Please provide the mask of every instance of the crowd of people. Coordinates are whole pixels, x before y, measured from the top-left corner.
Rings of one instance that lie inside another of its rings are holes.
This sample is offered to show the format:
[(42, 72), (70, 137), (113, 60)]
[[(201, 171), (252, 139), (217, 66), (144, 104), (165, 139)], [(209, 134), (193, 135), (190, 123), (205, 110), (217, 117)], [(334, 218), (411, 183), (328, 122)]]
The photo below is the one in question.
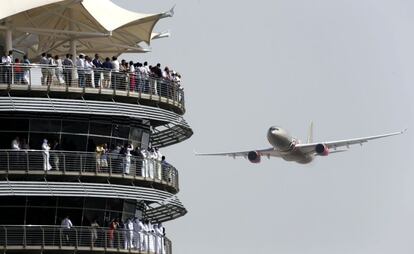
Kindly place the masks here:
[[(112, 145), (110, 149), (106, 143), (96, 146), (95, 153), (96, 168), (95, 169), (97, 173), (121, 173), (124, 175), (140, 175), (145, 178), (164, 180), (168, 182), (172, 181), (174, 172), (171, 169), (171, 165), (166, 161), (166, 157), (161, 154), (160, 150), (156, 147), (151, 147), (139, 149), (138, 147), (134, 148), (132, 144), (125, 144), (124, 146)], [(61, 170), (61, 158), (60, 153), (62, 148), (58, 140), (56, 140), (51, 143), (46, 139), (44, 139), (41, 146), (43, 161), (43, 171), (56, 170)], [(11, 149), (16, 151), (21, 150), (28, 150), (30, 148), (26, 140), (15, 137), (11, 143)]]
[(139, 149), (137, 148), (134, 149), (132, 144), (125, 144), (123, 147), (119, 146), (113, 146), (110, 150), (105, 142), (104, 144), (96, 146), (95, 154), (97, 172), (102, 172), (108, 171), (109, 164), (108, 162), (111, 158), (113, 156), (121, 155), (123, 161), (122, 166), (122, 173), (126, 175), (131, 174), (131, 157), (134, 156), (138, 158), (142, 161), (141, 165), (137, 167), (141, 172), (141, 177), (162, 180), (164, 176), (169, 181), (171, 181), (171, 173), (166, 172), (170, 166), (166, 160), (166, 157), (162, 155), (157, 147), (151, 147)]
[[(183, 89), (181, 85), (181, 75), (175, 71), (166, 66), (162, 68), (161, 63), (151, 66), (145, 61), (144, 63), (123, 60), (119, 61), (117, 56), (101, 58), (99, 54), (95, 54), (93, 58), (81, 53), (73, 62), (73, 56), (67, 53), (63, 60), (59, 55), (53, 56), (47, 53), (42, 53), (38, 64), (41, 66), (41, 85), (65, 85), (83, 87), (104, 88), (133, 91), (143, 93), (149, 93), (167, 97), (177, 98)], [(23, 56), (23, 59), (13, 58), (13, 50), (2, 56), (2, 62), (0, 72), (0, 83), (11, 83), (12, 79), (16, 84), (30, 84), (30, 68), (31, 63), (27, 56)]]
[[(136, 217), (132, 217), (123, 221), (117, 218), (111, 220), (106, 228), (102, 228), (95, 219), (91, 224), (91, 243), (92, 247), (122, 248), (128, 250), (137, 250), (141, 252), (147, 252), (159, 254), (166, 254), (165, 241), (165, 229), (161, 223), (152, 224), (148, 219), (139, 219)], [(63, 245), (70, 245), (73, 240), (71, 238), (71, 229), (74, 227), (68, 215), (61, 221), (62, 239)], [(107, 246), (101, 246), (105, 244)]]

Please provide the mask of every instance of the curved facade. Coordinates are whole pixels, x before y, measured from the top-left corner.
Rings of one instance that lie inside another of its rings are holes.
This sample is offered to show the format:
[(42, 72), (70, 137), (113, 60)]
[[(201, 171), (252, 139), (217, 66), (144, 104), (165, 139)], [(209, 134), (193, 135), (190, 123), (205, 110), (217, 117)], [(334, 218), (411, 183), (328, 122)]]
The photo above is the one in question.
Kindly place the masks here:
[[(185, 111), (183, 90), (177, 89), (174, 83), (160, 80), (134, 78), (134, 85), (129, 79), (122, 86), (100, 87), (81, 87), (71, 84), (64, 85), (52, 83), (42, 85), (35, 73), (40, 71), (38, 65), (25, 66), (30, 70), (30, 83), (15, 82), (14, 65), (2, 65), (0, 69), (0, 118), (0, 207), (2, 214), (0, 221), (0, 247), (9, 252), (41, 252), (60, 253), (64, 252), (149, 253), (172, 253), (172, 242), (154, 226), (149, 230), (134, 230), (125, 225), (131, 221), (145, 221), (149, 224), (156, 225), (183, 216), (187, 211), (177, 196), (179, 189), (179, 169), (157, 158), (143, 156), (141, 151), (151, 147), (161, 148), (181, 142), (192, 136), (192, 130), (183, 117)], [(61, 224), (68, 216), (74, 225), (67, 230)], [(113, 220), (120, 221), (118, 230), (111, 230), (110, 225)], [(109, 150), (104, 155), (96, 151), (105, 144)], [(133, 148), (127, 156), (121, 150), (129, 146)], [(45, 141), (49, 143), (51, 150), (44, 150)], [(48, 65), (41, 68), (55, 68)], [(95, 221), (99, 226), (92, 226)]]

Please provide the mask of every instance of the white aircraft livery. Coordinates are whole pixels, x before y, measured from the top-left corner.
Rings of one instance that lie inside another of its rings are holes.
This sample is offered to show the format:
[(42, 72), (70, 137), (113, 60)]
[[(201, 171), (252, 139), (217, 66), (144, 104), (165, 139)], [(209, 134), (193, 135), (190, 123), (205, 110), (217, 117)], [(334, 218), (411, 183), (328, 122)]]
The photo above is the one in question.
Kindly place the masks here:
[(293, 161), (302, 164), (310, 163), (317, 156), (326, 156), (331, 153), (343, 152), (347, 149), (338, 150), (343, 147), (349, 148), (350, 145), (358, 144), (362, 145), (362, 144), (371, 140), (397, 135), (404, 133), (405, 131), (396, 132), (373, 136), (335, 141), (319, 142), (313, 142), (313, 124), (311, 124), (309, 128), (309, 133), (307, 143), (302, 143), (297, 139), (289, 135), (287, 131), (279, 127), (275, 126), (270, 127), (267, 133), (267, 138), (272, 147), (267, 149), (245, 151), (239, 152), (220, 153), (196, 154), (202, 156), (229, 156), (234, 158), (239, 157), (247, 158), (251, 163), (259, 163), (262, 156), (269, 157), (279, 157), (287, 161)]

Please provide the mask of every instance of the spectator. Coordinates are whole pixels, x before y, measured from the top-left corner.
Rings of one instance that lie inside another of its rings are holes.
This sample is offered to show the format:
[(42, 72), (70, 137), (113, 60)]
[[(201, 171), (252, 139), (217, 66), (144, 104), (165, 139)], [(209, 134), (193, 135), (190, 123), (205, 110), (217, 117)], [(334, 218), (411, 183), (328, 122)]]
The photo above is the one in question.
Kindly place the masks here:
[(12, 55), (13, 51), (9, 51), (8, 54), (5, 53), (2, 58), (2, 66), (3, 74), (2, 72), (3, 78), (3, 82), (6, 83), (11, 84), (12, 78), (11, 66), (13, 58), (12, 59)]
[(120, 65), (119, 61), (118, 61), (116, 56), (113, 56), (112, 59), (112, 63), (111, 61), (112, 67), (112, 73), (111, 71), (112, 77), (111, 81), (112, 83), (112, 87), (113, 89), (117, 89), (120, 84)]
[(23, 80), (24, 84), (29, 84), (30, 82), (30, 67), (29, 67), (31, 63), (30, 62), (26, 54), (25, 56), (24, 54), (23, 59), (23, 66), (24, 64), (23, 71), (24, 69)]
[(85, 66), (85, 62), (84, 58), (85, 56), (84, 54), (80, 54), (76, 62), (77, 69), (78, 75), (78, 83), (79, 87), (84, 88), (85, 86), (85, 70), (84, 72)]
[(73, 66), (72, 55), (68, 54), (66, 54), (65, 60), (64, 58), (62, 65), (63, 63), (63, 70), (64, 80), (66, 84), (66, 85), (70, 86), (72, 83), (72, 74)]
[(44, 171), (48, 171), (52, 169), (52, 168), (49, 161), (50, 156), (49, 153), (50, 147), (46, 138), (45, 140), (44, 138), (42, 146), (43, 162), (43, 167)]
[(104, 77), (103, 84), (103, 88), (108, 88), (110, 83), (111, 77), (111, 71), (113, 68), (113, 66), (109, 57), (106, 57), (105, 61), (102, 65), (103, 71), (103, 79)]
[(12, 140), (11, 144), (11, 148), (14, 150), (20, 150), (21, 148), (20, 144), (20, 140), (19, 137), (14, 137), (16, 138)]
[(135, 67), (132, 61), (130, 61), (129, 64), (129, 71), (128, 69), (129, 77), (130, 91), (135, 91), (136, 85), (136, 72)]
[(86, 56), (85, 59), (85, 64), (84, 68), (85, 72), (85, 76), (86, 86), (89, 87), (94, 87), (93, 78), (93, 74), (94, 74), (93, 70), (94, 66), (89, 56)]
[(125, 159), (124, 168), (124, 174), (130, 174), (131, 158), (131, 151), (133, 151), (133, 145), (131, 144), (127, 144), (126, 146), (125, 144), (125, 148), (124, 152), (125, 154), (124, 161)]
[(51, 54), (47, 54), (48, 67), (47, 68), (47, 81), (46, 81), (48, 86), (50, 86), (52, 83), (55, 76), (55, 67), (56, 63)]
[(68, 245), (70, 241), (70, 232), (73, 225), (70, 219), (69, 220), (69, 216), (67, 216), (62, 220), (61, 225), (61, 227), (63, 239), (63, 243), (64, 245)]
[(92, 242), (92, 247), (94, 247), (96, 242), (98, 238), (98, 232), (99, 224), (98, 224), (96, 219), (95, 218), (91, 224), (91, 226), (92, 230), (91, 228)]
[(59, 56), (57, 55), (56, 54), (54, 60), (56, 65), (56, 69), (55, 71), (57, 80), (59, 85), (64, 85), (65, 83), (65, 81), (63, 77), (63, 63)]
[(46, 85), (46, 83), (48, 75), (48, 71), (47, 66), (49, 63), (49, 62), (46, 56), (46, 53), (42, 53), (41, 56), (39, 63), (41, 66), (42, 64), (41, 73), (42, 73), (41, 82), (42, 85)]
[(113, 219), (110, 224), (108, 232), (109, 243), (109, 247), (112, 248), (114, 248), (114, 244), (115, 232), (118, 228), (119, 226), (118, 219)]
[(95, 54), (95, 56), (92, 62), (95, 68), (94, 69), (94, 85), (96, 88), (100, 87), (100, 83), (102, 70), (103, 65), (100, 59), (99, 54)]
[(14, 71), (15, 80), (15, 84), (22, 84), (23, 82), (23, 69), (20, 62), (20, 59), (16, 58), (15, 60)]
[(61, 150), (61, 146), (58, 140), (55, 140), (52, 147), (52, 154), (53, 162), (55, 170), (59, 171), (60, 156), (59, 151)]

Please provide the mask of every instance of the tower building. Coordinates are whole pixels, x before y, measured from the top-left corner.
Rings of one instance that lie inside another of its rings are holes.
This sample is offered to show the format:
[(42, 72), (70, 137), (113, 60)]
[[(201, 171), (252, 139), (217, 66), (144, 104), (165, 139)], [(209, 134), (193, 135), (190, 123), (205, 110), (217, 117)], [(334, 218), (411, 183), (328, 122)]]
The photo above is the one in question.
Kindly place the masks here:
[[(183, 117), (185, 110), (184, 93), (177, 72), (155, 68), (149, 71), (139, 64), (126, 65), (119, 60), (112, 60), (112, 66), (118, 61), (122, 68), (112, 68), (102, 65), (88, 68), (86, 55), (93, 59), (96, 53), (103, 64), (105, 57), (118, 56), (123, 53), (146, 52), (139, 44), (163, 36), (152, 31), (159, 20), (172, 15), (173, 11), (156, 14), (146, 15), (123, 9), (110, 1), (100, 0), (98, 7), (95, 0), (31, 1), (14, 1), (0, 12), (0, 43), (5, 51), (0, 68), (0, 170), (0, 249), (5, 253), (172, 253), (172, 244), (163, 223), (185, 215), (187, 211), (177, 196), (179, 189), (179, 170), (173, 166), (173, 158), (161, 156), (162, 149), (188, 139), (193, 132)], [(103, 11), (109, 8), (119, 19), (117, 24), (105, 22)], [(40, 54), (44, 52), (52, 55), (53, 61), (42, 63)], [(61, 64), (68, 59), (72, 61), (72, 65)], [(7, 63), (8, 51), (12, 60)]]

